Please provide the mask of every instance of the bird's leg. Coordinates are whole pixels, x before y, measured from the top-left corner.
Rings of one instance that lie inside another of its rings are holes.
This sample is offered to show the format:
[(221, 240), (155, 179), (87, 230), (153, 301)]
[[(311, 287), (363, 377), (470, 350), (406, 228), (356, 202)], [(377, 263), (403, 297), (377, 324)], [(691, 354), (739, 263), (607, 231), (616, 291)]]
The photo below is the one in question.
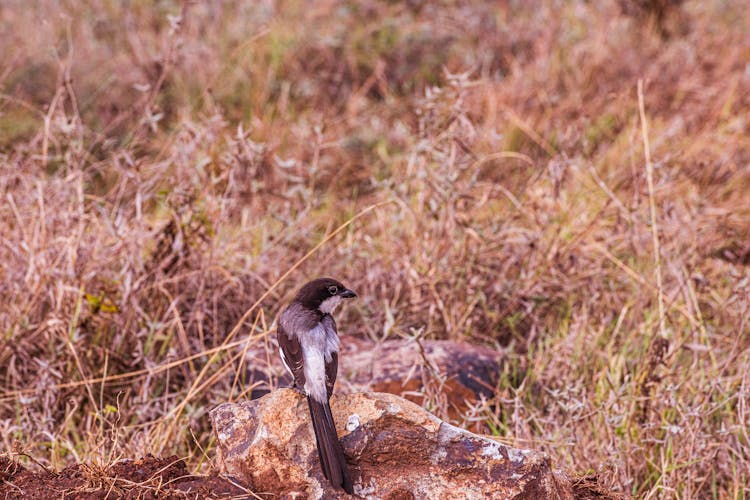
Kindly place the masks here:
[(279, 388), (287, 388), (295, 390), (298, 393), (303, 396), (307, 395), (303, 388), (300, 388), (294, 381), (289, 385), (280, 385)]

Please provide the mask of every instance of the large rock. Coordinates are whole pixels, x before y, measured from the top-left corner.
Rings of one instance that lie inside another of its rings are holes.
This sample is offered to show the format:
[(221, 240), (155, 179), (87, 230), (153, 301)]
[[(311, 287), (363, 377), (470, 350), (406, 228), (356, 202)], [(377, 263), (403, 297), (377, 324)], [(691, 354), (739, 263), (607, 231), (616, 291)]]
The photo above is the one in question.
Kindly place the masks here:
[[(492, 398), (499, 376), (503, 354), (493, 349), (464, 342), (444, 341), (420, 341), (394, 339), (378, 343), (343, 335), (337, 386), (339, 392), (385, 392), (401, 396), (420, 404), (424, 403), (425, 394), (430, 394), (429, 386), (440, 391), (452, 419), (456, 418), (483, 397)], [(266, 353), (265, 348), (248, 351), (246, 359), (248, 367), (248, 382), (258, 384), (258, 389), (252, 397), (259, 397), (280, 386), (291, 386), (291, 379), (284, 371), (277, 353)]]
[[(432, 498), (439, 499), (470, 498), (573, 499), (569, 480), (561, 473), (554, 473), (548, 457), (542, 453), (511, 448), (491, 439), (470, 433), (443, 422), (413, 403), (397, 396), (381, 393), (333, 395), (331, 402), (332, 410), (354, 481), (356, 495), (368, 498)], [(345, 493), (331, 489), (321, 472), (306, 402), (302, 395), (291, 389), (280, 389), (254, 401), (221, 404), (210, 413), (221, 461), (226, 473), (244, 482), (259, 496), (299, 498), (329, 498), (346, 497)]]

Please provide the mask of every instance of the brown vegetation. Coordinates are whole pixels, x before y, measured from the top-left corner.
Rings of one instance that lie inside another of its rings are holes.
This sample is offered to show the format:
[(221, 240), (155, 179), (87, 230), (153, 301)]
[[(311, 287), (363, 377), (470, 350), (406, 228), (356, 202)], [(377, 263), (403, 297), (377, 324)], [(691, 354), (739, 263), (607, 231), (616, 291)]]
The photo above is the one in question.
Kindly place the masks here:
[[(378, 0), (305, 2), (58, 2), (40, 0), (0, 4), (0, 193), (0, 449), (23, 461), (25, 453), (55, 471), (77, 461), (104, 467), (122, 457), (176, 453), (196, 472), (209, 468), (213, 454), (206, 412), (219, 402), (245, 397), (243, 345), (268, 342), (275, 314), (299, 282), (319, 274), (338, 276), (361, 295), (338, 319), (344, 333), (378, 339), (388, 336), (467, 340), (503, 349), (509, 356), (494, 399), (471, 410), (457, 424), (482, 420), (511, 445), (546, 450), (559, 464), (630, 496), (745, 497), (748, 493), (750, 390), (750, 17), (745, 0), (674, 3), (654, 25), (622, 11), (618, 2), (387, 2)], [(437, 416), (448, 418), (438, 398), (427, 398)]]

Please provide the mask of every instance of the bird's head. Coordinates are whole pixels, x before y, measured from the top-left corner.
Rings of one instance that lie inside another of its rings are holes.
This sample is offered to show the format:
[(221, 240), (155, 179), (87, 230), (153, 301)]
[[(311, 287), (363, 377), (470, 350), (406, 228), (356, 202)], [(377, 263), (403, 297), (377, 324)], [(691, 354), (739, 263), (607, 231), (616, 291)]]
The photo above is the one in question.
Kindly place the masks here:
[(317, 310), (325, 314), (331, 314), (342, 299), (353, 298), (357, 296), (353, 291), (347, 288), (340, 282), (331, 278), (318, 278), (307, 283), (299, 289), (294, 300), (300, 303), (308, 309)]

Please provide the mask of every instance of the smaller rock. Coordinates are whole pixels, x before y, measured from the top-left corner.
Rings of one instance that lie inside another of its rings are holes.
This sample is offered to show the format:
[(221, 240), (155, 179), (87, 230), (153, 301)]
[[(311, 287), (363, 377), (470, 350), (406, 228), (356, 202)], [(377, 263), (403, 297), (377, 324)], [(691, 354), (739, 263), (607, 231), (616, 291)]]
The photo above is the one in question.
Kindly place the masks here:
[(353, 392), (367, 391), (384, 392), (401, 396), (420, 405), (424, 405), (429, 385), (443, 397), (450, 417), (457, 419), (482, 398), (492, 399), (498, 381), (503, 354), (495, 350), (465, 342), (445, 341), (435, 341), (390, 340), (377, 344), (357, 339), (348, 339), (343, 343), (339, 372), (352, 386)]
[[(338, 392), (385, 392), (401, 396), (421, 405), (425, 403), (426, 385), (432, 385), (444, 397), (449, 417), (457, 419), (482, 398), (492, 399), (499, 377), (503, 354), (493, 349), (464, 342), (426, 340), (419, 343), (411, 340), (393, 339), (379, 343), (344, 335), (341, 340), (342, 350), (339, 360)], [(267, 353), (265, 348), (249, 349), (246, 357), (248, 382), (259, 384), (250, 397), (256, 399), (279, 387), (290, 387), (291, 379), (282, 366), (276, 349), (271, 353)]]

